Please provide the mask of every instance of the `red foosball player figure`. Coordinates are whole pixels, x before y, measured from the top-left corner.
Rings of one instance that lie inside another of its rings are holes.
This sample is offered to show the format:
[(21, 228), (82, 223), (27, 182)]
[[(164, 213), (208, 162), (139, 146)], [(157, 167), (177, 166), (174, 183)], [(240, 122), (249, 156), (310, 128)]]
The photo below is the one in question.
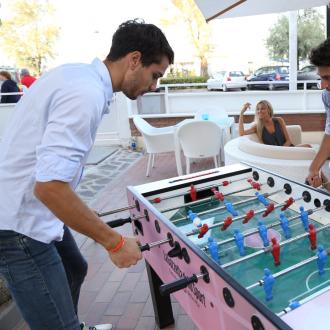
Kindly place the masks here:
[(253, 211), (252, 209), (248, 211), (245, 215), (245, 217), (243, 221), (241, 222), (244, 224), (250, 222), (248, 221), (254, 217), (254, 209)]
[(308, 225), (309, 237), (311, 248), (313, 250), (315, 250), (317, 246), (316, 247), (317, 243), (317, 239), (316, 232), (315, 228), (313, 224), (310, 224)]
[(221, 231), (223, 231), (227, 229), (232, 223), (233, 222), (232, 217), (228, 216), (229, 217), (225, 218), (224, 222), (221, 228)]
[(222, 186), (226, 186), (229, 185), (230, 181), (223, 181), (222, 184)]
[(262, 217), (267, 217), (275, 208), (275, 207), (274, 203), (270, 203), (266, 208), (265, 212), (263, 213)]
[(199, 233), (198, 238), (200, 238), (204, 237), (204, 235), (208, 232), (208, 228), (209, 229), (207, 224), (203, 224), (199, 229)]
[(192, 184), (190, 188), (190, 196), (192, 201), (196, 201), (197, 199), (197, 191), (193, 184)]
[(249, 182), (253, 189), (255, 189), (259, 191), (261, 188), (261, 184), (252, 180), (253, 179), (248, 179), (247, 181)]
[(213, 192), (215, 200), (216, 199), (222, 201), (224, 201), (224, 197), (223, 193), (220, 192), (214, 188), (212, 188), (211, 191)]
[(274, 236), (271, 240), (272, 244), (272, 248), (271, 252), (273, 256), (274, 260), (275, 267), (276, 266), (280, 265), (280, 246), (275, 237)]
[(285, 201), (285, 205), (281, 208), (281, 211), (283, 211), (287, 209), (289, 207), (295, 202), (294, 198), (290, 197), (289, 199)]

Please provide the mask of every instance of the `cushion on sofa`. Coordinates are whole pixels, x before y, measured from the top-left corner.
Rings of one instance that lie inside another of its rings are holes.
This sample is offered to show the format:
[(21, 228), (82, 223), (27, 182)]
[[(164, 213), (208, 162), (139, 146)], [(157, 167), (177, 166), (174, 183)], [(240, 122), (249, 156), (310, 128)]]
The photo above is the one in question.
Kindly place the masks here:
[(312, 160), (315, 156), (317, 151), (315, 148), (295, 147), (271, 146), (260, 143), (256, 134), (240, 137), (239, 145), (239, 149), (244, 152), (252, 155), (259, 156), (267, 158), (279, 159), (306, 160)]

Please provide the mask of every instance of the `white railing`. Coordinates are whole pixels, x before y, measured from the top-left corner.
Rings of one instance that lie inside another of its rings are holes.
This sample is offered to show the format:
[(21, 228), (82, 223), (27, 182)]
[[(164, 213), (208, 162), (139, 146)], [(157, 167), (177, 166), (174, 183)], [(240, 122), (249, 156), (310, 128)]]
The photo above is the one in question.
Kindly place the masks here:
[[(160, 85), (164, 90), (156, 93), (147, 93), (137, 101), (132, 103), (130, 114), (169, 115), (178, 115), (183, 113), (210, 112), (208, 113), (223, 111), (231, 115), (238, 114), (242, 106), (245, 102), (249, 102), (254, 106), (260, 100), (265, 99), (272, 103), (275, 113), (292, 113), (317, 112), (324, 112), (324, 109), (321, 96), (322, 90), (307, 90), (306, 88), (308, 83), (317, 83), (317, 81), (298, 81), (304, 85), (304, 89), (295, 91), (277, 89), (276, 91), (258, 90), (222, 92), (214, 91), (208, 91), (204, 89), (186, 90), (177, 90), (177, 88), (184, 87), (206, 87), (207, 83), (189, 84), (182, 84)], [(267, 85), (270, 82), (248, 82), (248, 84), (263, 84)], [(271, 83), (283, 85), (283, 81), (271, 82)]]
[(10, 93), (0, 93), (0, 97), (4, 95), (22, 95), (25, 93), (23, 92), (12, 92)]

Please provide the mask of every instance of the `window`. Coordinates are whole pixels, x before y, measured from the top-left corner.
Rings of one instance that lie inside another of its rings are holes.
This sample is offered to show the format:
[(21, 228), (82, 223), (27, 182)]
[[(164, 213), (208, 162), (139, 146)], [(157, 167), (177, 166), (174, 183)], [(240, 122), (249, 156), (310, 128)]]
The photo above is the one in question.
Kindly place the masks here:
[(213, 78), (218, 79), (224, 78), (222, 77), (225, 75), (225, 71), (219, 71), (221, 72), (216, 72), (213, 76)]
[(278, 72), (282, 74), (288, 74), (289, 72), (289, 71), (288, 67), (279, 67), (279, 68)]
[(230, 73), (229, 71), (229, 76), (234, 77), (240, 77), (245, 75), (240, 71), (231, 71)]
[(258, 69), (255, 73), (256, 76), (263, 74), (264, 74), (264, 70), (267, 68), (262, 68)]

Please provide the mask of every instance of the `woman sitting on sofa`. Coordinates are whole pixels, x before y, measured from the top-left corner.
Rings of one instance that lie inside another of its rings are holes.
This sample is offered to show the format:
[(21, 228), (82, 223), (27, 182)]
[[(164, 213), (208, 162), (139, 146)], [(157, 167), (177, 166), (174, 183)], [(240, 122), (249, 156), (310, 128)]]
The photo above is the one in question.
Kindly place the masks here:
[[(287, 130), (286, 125), (282, 117), (273, 117), (273, 110), (272, 106), (269, 102), (265, 100), (260, 100), (256, 106), (255, 125), (248, 129), (244, 129), (244, 123), (243, 116), (246, 111), (252, 106), (249, 102), (244, 104), (239, 117), (239, 132), (240, 136), (256, 133), (258, 137), (261, 142), (268, 145), (285, 146), (294, 146), (291, 140)], [(304, 147), (313, 147), (308, 144), (300, 144), (295, 146)]]

